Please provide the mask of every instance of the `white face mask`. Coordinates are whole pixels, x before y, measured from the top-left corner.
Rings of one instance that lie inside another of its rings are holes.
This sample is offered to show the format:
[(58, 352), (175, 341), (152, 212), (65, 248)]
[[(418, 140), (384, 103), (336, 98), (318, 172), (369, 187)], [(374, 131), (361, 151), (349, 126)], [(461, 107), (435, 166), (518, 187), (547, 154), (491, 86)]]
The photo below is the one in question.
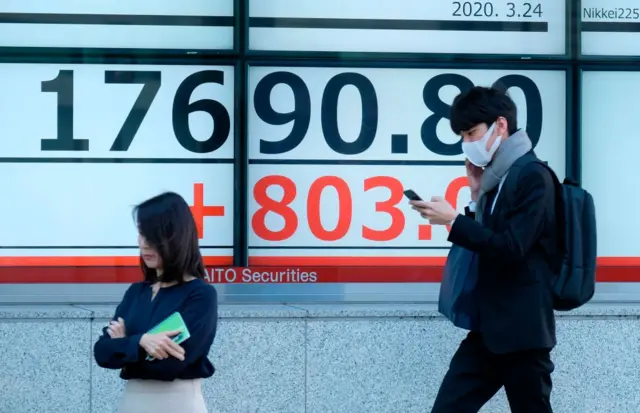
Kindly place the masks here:
[(502, 138), (501, 136), (497, 136), (491, 148), (487, 151), (486, 148), (488, 142), (493, 132), (495, 126), (494, 122), (482, 138), (473, 142), (462, 142), (462, 151), (472, 164), (479, 167), (485, 167), (491, 160), (499, 146)]

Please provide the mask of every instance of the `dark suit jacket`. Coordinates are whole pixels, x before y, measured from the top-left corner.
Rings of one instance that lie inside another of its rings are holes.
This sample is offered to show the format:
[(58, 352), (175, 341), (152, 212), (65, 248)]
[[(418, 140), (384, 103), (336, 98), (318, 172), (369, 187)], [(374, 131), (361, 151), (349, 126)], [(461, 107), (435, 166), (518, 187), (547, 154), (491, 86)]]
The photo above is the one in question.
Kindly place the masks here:
[[(475, 294), (479, 309), (479, 330), (486, 346), (492, 353), (506, 353), (531, 349), (552, 348), (556, 345), (555, 320), (549, 283), (552, 272), (550, 259), (542, 245), (554, 252), (557, 248), (558, 242), (555, 218), (555, 185), (552, 175), (541, 165), (533, 162), (524, 166), (519, 173), (515, 193), (507, 194), (504, 188), (499, 192), (493, 213), (486, 211), (482, 225), (474, 221), (474, 214), (467, 209), (465, 215), (458, 216), (451, 229), (448, 239), (453, 243), (479, 253), (478, 283)], [(490, 210), (497, 187), (487, 198), (486, 209)]]

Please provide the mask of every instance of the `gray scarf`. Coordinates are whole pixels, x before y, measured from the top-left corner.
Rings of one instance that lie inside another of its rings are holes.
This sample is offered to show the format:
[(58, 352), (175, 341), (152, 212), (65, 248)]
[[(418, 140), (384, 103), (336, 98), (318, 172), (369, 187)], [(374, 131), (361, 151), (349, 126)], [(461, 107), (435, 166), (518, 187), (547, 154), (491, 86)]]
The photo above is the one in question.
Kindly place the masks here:
[(493, 159), (488, 166), (484, 169), (477, 201), (475, 217), (476, 221), (482, 223), (482, 219), (486, 205), (486, 194), (494, 189), (500, 182), (503, 177), (507, 174), (509, 169), (515, 161), (527, 153), (532, 149), (532, 143), (525, 130), (518, 130), (506, 140), (501, 143)]

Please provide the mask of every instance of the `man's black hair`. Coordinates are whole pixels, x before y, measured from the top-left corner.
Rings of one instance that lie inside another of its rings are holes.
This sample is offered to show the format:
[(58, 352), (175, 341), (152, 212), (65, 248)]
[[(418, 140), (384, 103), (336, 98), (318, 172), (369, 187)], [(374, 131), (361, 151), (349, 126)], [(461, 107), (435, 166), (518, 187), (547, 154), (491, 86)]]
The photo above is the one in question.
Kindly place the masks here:
[(500, 117), (504, 117), (508, 121), (509, 136), (517, 131), (517, 109), (515, 104), (509, 96), (503, 91), (499, 89), (476, 86), (466, 92), (458, 94), (451, 105), (450, 118), (450, 123), (452, 131), (457, 135), (474, 127), (479, 124), (484, 123), (490, 126)]

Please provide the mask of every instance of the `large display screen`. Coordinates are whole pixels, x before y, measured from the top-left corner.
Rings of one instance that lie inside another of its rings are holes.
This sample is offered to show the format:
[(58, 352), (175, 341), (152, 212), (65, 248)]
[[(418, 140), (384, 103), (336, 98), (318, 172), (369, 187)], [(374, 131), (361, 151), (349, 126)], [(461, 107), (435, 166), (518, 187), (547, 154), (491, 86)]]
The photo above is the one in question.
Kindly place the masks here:
[(234, 0), (182, 0), (173, 2), (150, 0), (104, 1), (66, 0), (3, 0), (0, 4), (0, 47), (85, 48), (130, 49), (171, 49), (204, 50), (233, 49)]
[(640, 150), (640, 143), (633, 132), (637, 111), (632, 99), (640, 89), (640, 73), (629, 71), (583, 71), (581, 89), (581, 132), (582, 186), (592, 194), (596, 206), (598, 246), (598, 294), (600, 299), (637, 302), (640, 291), (639, 281), (640, 253), (637, 240), (640, 223), (632, 213), (625, 212), (640, 202), (640, 197), (632, 181), (637, 163), (637, 154)]
[[(450, 247), (447, 227), (432, 226), (411, 209), (402, 191), (412, 189), (422, 197), (443, 196), (461, 211), (470, 199), (460, 139), (451, 132), (448, 116), (453, 97), (475, 85), (504, 87), (518, 106), (518, 121), (535, 143), (537, 156), (549, 162), (560, 178), (581, 173), (584, 187), (593, 194), (598, 210), (598, 299), (638, 300), (640, 282), (640, 250), (634, 247), (635, 221), (622, 219), (611, 207), (637, 204), (634, 190), (625, 189), (636, 146), (628, 119), (634, 119), (634, 89), (640, 77), (628, 63), (640, 56), (640, 4), (630, 0), (444, 1), (406, 0), (216, 0), (153, 1), (7, 0), (0, 7), (0, 85), (0, 164), (7, 199), (0, 206), (0, 302), (43, 301), (72, 302), (120, 300), (124, 284), (139, 280), (137, 237), (132, 210), (137, 203), (166, 190), (181, 194), (191, 206), (199, 228), (208, 281), (218, 285), (221, 301), (429, 301), (437, 299), (442, 268)], [(601, 136), (616, 136), (610, 143)]]
[(256, 265), (297, 265), (386, 263), (403, 263), (410, 265), (419, 257), (432, 257), (438, 262), (447, 255), (447, 227), (432, 227), (410, 208), (402, 190), (410, 188), (426, 199), (436, 195), (444, 196), (461, 210), (469, 201), (460, 137), (453, 134), (449, 125), (449, 106), (456, 94), (475, 85), (498, 85), (507, 89), (519, 108), (519, 126), (526, 128), (538, 152), (562, 177), (565, 169), (565, 71), (356, 68), (285, 67), (249, 67), (250, 111), (248, 121), (249, 158), (249, 263)]
[(249, 27), (250, 49), (257, 50), (422, 53), (471, 54), (560, 55), (566, 54), (566, 28), (567, 12), (565, 0), (510, 1), (506, 0), (476, 1), (450, 1), (398, 0), (394, 1), (346, 0), (249, 0)]
[[(86, 267), (87, 279), (97, 274), (91, 267), (132, 265), (138, 277), (137, 229), (132, 216), (132, 206), (165, 191), (173, 191), (183, 196), (192, 207), (200, 229), (200, 242), (208, 264), (231, 264), (233, 243), (234, 67), (211, 66), (16, 64), (0, 64), (0, 146), (2, 150), (0, 165), (6, 199), (0, 205), (0, 266), (13, 272), (16, 280), (26, 280), (35, 274), (47, 279), (43, 267)], [(75, 270), (68, 275), (80, 280), (84, 275)]]
[(640, 151), (640, 142), (633, 132), (634, 124), (638, 117), (637, 107), (628, 100), (640, 90), (640, 72), (596, 71), (585, 71), (582, 75), (583, 80), (582, 97), (582, 154), (583, 164), (589, 166), (582, 169), (583, 186), (593, 194), (597, 209), (598, 225), (598, 255), (604, 257), (616, 257), (622, 261), (631, 257), (640, 257), (640, 247), (637, 241), (637, 235), (640, 231), (640, 220), (633, 218), (621, 218), (619, 211), (640, 204), (640, 193), (632, 182), (638, 162), (637, 155)]
[(640, 54), (640, 32), (638, 28), (640, 21), (640, 3), (634, 0), (582, 0), (581, 6), (582, 54), (596, 56), (636, 56)]

